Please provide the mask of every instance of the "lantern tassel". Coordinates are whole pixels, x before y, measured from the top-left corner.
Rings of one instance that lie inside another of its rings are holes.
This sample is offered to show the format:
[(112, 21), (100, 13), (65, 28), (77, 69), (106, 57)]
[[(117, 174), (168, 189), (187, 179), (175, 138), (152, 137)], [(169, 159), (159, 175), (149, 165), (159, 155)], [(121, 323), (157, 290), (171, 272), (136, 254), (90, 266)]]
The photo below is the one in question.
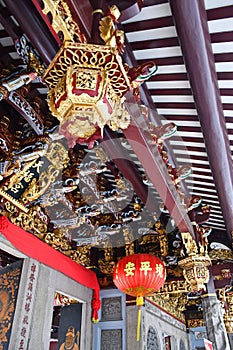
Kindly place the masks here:
[(137, 335), (136, 340), (139, 341), (140, 341), (140, 335), (141, 321), (141, 309), (139, 306), (138, 310), (138, 314), (137, 329)]
[(142, 306), (144, 302), (143, 297), (137, 297), (136, 299), (136, 303), (138, 307), (138, 313), (137, 328), (137, 333), (136, 340), (139, 341), (140, 341), (140, 337), (141, 323), (141, 306)]

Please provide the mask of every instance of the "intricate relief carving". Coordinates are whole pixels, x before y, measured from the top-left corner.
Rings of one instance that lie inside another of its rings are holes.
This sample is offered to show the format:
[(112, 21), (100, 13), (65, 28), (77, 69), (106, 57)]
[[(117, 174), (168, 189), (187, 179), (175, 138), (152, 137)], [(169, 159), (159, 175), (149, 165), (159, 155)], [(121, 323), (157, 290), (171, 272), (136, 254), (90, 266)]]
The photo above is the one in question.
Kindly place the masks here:
[(228, 249), (212, 249), (209, 254), (211, 260), (222, 260), (233, 259), (233, 255), (232, 250)]
[(22, 57), (23, 61), (27, 63), (28, 72), (29, 71), (35, 71), (38, 75), (42, 75), (45, 71), (45, 67), (41, 61), (38, 55), (34, 49), (30, 44), (27, 39), (25, 35), (23, 35), (18, 39), (16, 40), (15, 45), (16, 50), (20, 57)]
[(202, 291), (206, 290), (205, 283), (209, 282), (209, 273), (208, 266), (212, 264), (211, 263), (210, 258), (207, 256), (195, 255), (197, 256), (191, 256), (182, 260), (178, 263), (183, 269), (183, 274), (186, 280), (190, 285), (192, 291)]
[(10, 335), (12, 324), (15, 306), (20, 278), (21, 270), (21, 263), (17, 262), (2, 269), (0, 277), (0, 349), (7, 349), (8, 347)]
[[(179, 311), (170, 301), (170, 303), (160, 296), (154, 295), (150, 297), (145, 298), (147, 299), (151, 301), (151, 302), (146, 301), (145, 304), (145, 309), (150, 313), (165, 320), (176, 327), (180, 329), (185, 330), (186, 328), (183, 322), (185, 322), (185, 318), (183, 312)], [(160, 311), (160, 313), (158, 316), (158, 309), (155, 305), (151, 304), (153, 303), (165, 310), (165, 312)], [(177, 319), (167, 314), (166, 311), (169, 312), (169, 314), (174, 315)]]
[(100, 269), (103, 274), (112, 275), (114, 270), (115, 264), (114, 260), (113, 259), (113, 250), (110, 246), (110, 248), (105, 248), (104, 251), (104, 258), (98, 260), (98, 264)]
[(101, 350), (122, 350), (122, 330), (120, 329), (115, 329), (113, 330), (102, 330), (101, 333)]
[(176, 280), (174, 281), (166, 282), (160, 289), (156, 294), (169, 294), (176, 293), (174, 294), (181, 293), (187, 293), (188, 291), (188, 284), (186, 281), (180, 280)]
[(203, 307), (204, 313), (203, 311), (204, 320), (206, 324), (208, 339), (215, 343), (216, 349), (228, 349), (227, 344), (228, 341), (223, 319), (223, 314), (220, 301), (215, 297), (210, 297), (206, 298), (203, 298), (202, 301)]
[(110, 298), (104, 298), (102, 299), (101, 320), (102, 322), (109, 321), (113, 321), (122, 320), (122, 312), (121, 297), (114, 297)]
[(44, 127), (39, 115), (37, 114), (31, 106), (24, 98), (14, 91), (11, 91), (8, 97), (9, 101), (13, 104), (15, 108), (21, 110), (25, 118), (38, 135), (42, 135)]
[(180, 341), (180, 345), (179, 349), (182, 350), (186, 350), (184, 341), (181, 339)]
[(137, 101), (140, 85), (156, 72), (157, 68), (153, 62), (130, 69), (128, 65), (124, 65), (120, 56), (123, 51), (124, 43), (124, 32), (114, 27), (121, 13), (115, 5), (111, 6), (105, 16), (100, 20), (100, 36), (104, 41), (106, 45), (87, 44), (85, 38), (80, 31), (77, 24), (73, 20), (67, 4), (61, 0), (43, 0), (45, 7), (43, 12), (52, 14), (52, 25), (57, 33), (62, 32), (64, 36), (64, 43), (44, 74), (43, 78), (49, 88), (48, 99), (48, 105), (53, 115), (60, 120), (60, 133), (67, 138), (69, 147), (73, 147), (77, 143), (87, 143), (92, 149), (95, 140), (103, 138), (103, 129), (106, 124), (114, 131), (120, 128), (125, 129), (129, 126), (130, 116), (124, 105), (124, 95), (126, 91), (132, 91)]
[(191, 320), (187, 320), (187, 324), (188, 328), (193, 328), (205, 326), (205, 323), (203, 319), (189, 319)]
[(72, 41), (74, 40), (78, 42), (86, 42), (85, 35), (81, 32), (79, 27), (77, 23), (73, 19), (69, 8), (66, 2), (62, 0), (43, 0), (44, 8), (43, 12), (46, 14), (50, 13), (52, 16), (52, 25), (55, 32), (58, 33), (62, 32), (64, 41)]
[(147, 350), (160, 350), (161, 348), (159, 343), (159, 339), (158, 338), (157, 333), (153, 327), (151, 326), (150, 325), (147, 334)]
[(186, 280), (190, 285), (193, 292), (200, 291), (205, 291), (206, 289), (205, 285), (209, 280), (209, 271), (207, 267), (211, 265), (211, 261), (207, 251), (207, 246), (208, 242), (206, 236), (205, 238), (203, 234), (203, 239), (199, 244), (199, 250), (195, 241), (189, 232), (183, 232), (181, 233), (188, 257), (179, 261), (178, 264), (183, 270), (183, 274)]
[(44, 78), (49, 87), (48, 100), (48, 104), (51, 111), (60, 121), (60, 133), (66, 136), (70, 142), (69, 147), (73, 146), (77, 142), (82, 143), (90, 139), (95, 135), (98, 138), (102, 137), (102, 130), (107, 123), (114, 130), (120, 127), (124, 128), (128, 127), (130, 120), (129, 114), (122, 104), (122, 98), (125, 92), (130, 89), (130, 83), (123, 66), (121, 58), (118, 54), (113, 54), (110, 47), (106, 46), (65, 42), (52, 62), (45, 73)]

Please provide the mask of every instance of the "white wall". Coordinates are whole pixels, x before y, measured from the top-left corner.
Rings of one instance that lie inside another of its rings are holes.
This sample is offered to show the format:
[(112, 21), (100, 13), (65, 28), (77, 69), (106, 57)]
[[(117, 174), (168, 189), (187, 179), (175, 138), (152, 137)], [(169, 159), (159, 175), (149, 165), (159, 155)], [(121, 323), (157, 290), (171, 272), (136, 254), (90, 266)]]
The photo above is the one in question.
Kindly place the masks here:
[[(141, 332), (141, 337), (140, 342), (136, 342), (137, 314), (137, 306), (129, 306), (126, 308), (127, 314), (127, 350), (165, 350), (165, 336), (171, 336), (171, 350), (189, 350), (189, 338), (186, 332), (186, 328), (185, 324), (181, 322), (167, 313), (162, 310), (158, 307), (146, 300), (145, 305), (142, 309)], [(148, 335), (149, 330), (154, 332), (154, 343), (153, 347), (149, 348), (147, 347)], [(182, 349), (180, 346), (182, 341), (184, 346)]]
[(148, 301), (145, 301), (145, 311), (143, 321), (144, 332), (145, 337), (143, 340), (143, 350), (145, 349), (147, 350), (147, 339), (148, 331), (150, 326), (154, 328), (157, 334), (159, 340), (160, 348), (157, 349), (161, 350), (165, 349), (165, 345), (164, 340), (165, 336), (171, 336), (171, 350), (180, 350), (181, 341), (184, 343), (185, 350), (189, 350), (189, 338), (186, 332), (186, 325)]
[[(50, 337), (55, 292), (58, 291), (75, 299), (82, 303), (82, 320), (81, 329), (80, 350), (91, 350), (92, 331), (91, 318), (91, 310), (92, 290), (79, 284), (65, 275), (42, 264), (33, 259), (24, 259), (23, 268), (20, 283), (11, 336), (9, 350), (23, 349), (48, 350)], [(32, 279), (32, 267), (34, 267), (35, 271)], [(32, 283), (31, 288), (29, 288), (29, 283)], [(27, 316), (27, 323), (24, 321)], [(28, 306), (25, 311), (26, 303)], [(30, 299), (27, 297), (31, 294)], [(20, 345), (23, 341), (24, 345)]]

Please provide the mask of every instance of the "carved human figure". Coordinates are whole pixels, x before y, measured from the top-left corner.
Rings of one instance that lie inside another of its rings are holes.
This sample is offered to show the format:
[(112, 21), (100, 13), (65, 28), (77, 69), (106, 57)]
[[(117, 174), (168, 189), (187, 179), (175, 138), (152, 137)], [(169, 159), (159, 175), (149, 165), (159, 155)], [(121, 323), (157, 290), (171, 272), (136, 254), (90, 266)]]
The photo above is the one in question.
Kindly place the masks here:
[(36, 73), (32, 72), (25, 74), (21, 74), (8, 80), (2, 82), (1, 84), (10, 92), (18, 89), (23, 86), (28, 84), (37, 77)]
[(208, 298), (203, 298), (202, 301), (204, 311), (203, 313), (206, 326), (207, 330), (208, 339), (212, 340), (214, 350), (230, 350), (229, 343), (226, 331), (224, 324), (222, 310), (220, 301), (215, 297), (210, 297)]

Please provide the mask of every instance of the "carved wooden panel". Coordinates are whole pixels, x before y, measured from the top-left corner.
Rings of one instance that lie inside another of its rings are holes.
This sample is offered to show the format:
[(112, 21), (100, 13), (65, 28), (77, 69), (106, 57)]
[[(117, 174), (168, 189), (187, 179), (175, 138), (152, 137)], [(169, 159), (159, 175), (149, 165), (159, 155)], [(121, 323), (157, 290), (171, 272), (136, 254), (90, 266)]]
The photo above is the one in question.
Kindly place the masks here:
[(148, 330), (147, 337), (147, 350), (161, 350), (160, 343), (159, 345), (159, 340), (157, 334), (155, 330), (151, 325)]
[(186, 350), (185, 345), (183, 340), (181, 338), (180, 343), (180, 350)]
[(102, 298), (101, 320), (102, 322), (109, 321), (117, 321), (122, 320), (122, 302), (121, 297), (110, 297), (108, 298)]
[[(18, 261), (1, 269), (0, 276), (0, 350), (7, 350), (8, 348), (13, 320), (19, 285), (22, 265), (22, 261)], [(25, 327), (22, 331), (23, 332), (25, 331)], [(29, 305), (28, 303), (25, 307)]]
[(100, 349), (103, 350), (122, 350), (122, 330), (120, 329), (112, 329), (108, 330), (101, 330), (101, 345)]

